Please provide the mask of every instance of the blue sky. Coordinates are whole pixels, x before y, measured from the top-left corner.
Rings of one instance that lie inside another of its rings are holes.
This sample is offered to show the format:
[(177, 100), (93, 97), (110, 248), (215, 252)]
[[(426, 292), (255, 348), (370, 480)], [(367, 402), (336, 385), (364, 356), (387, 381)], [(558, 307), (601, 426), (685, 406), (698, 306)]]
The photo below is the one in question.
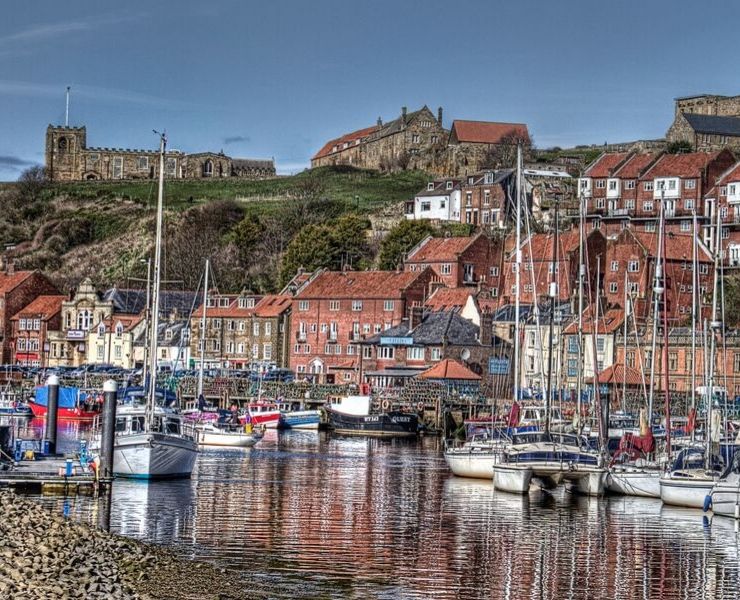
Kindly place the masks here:
[(697, 93), (738, 94), (736, 29), (740, 19), (740, 2), (619, 1), (406, 1), (270, 0), (128, 1), (124, 3), (74, 0), (6, 1), (0, 29), (0, 180), (15, 180), (23, 167), (42, 162), (45, 125), (64, 122), (64, 87), (72, 86), (70, 124), (87, 125), (89, 146), (157, 147), (152, 129), (167, 129), (171, 147), (186, 151), (222, 150), (233, 157), (275, 157), (280, 172), (294, 172), (308, 166), (310, 157), (328, 138), (398, 116), (401, 107), (444, 106), (446, 127), (454, 118), (526, 122), (539, 147), (661, 137), (673, 118), (673, 97)]

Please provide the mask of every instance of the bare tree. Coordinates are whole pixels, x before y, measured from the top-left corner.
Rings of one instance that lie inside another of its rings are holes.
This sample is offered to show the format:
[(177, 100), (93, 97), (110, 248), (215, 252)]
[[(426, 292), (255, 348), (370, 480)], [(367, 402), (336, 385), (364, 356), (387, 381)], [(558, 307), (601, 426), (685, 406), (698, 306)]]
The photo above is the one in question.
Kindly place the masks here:
[(481, 168), (513, 168), (516, 166), (517, 147), (521, 143), (523, 156), (525, 161), (533, 159), (533, 141), (531, 137), (527, 135), (521, 135), (513, 129), (512, 131), (504, 135), (497, 144), (490, 145), (486, 151), (481, 164)]

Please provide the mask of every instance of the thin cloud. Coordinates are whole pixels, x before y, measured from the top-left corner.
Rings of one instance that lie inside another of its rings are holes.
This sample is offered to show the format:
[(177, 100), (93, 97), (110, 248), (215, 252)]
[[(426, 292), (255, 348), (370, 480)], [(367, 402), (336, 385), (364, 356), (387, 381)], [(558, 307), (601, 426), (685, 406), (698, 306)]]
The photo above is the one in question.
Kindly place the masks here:
[(0, 155), (0, 170), (19, 171), (24, 168), (37, 164), (36, 162), (27, 160), (17, 156), (7, 155)]
[(83, 18), (71, 21), (38, 24), (5, 36), (0, 37), (0, 46), (10, 46), (17, 45), (21, 46), (31, 43), (36, 43), (46, 40), (68, 35), (74, 33), (78, 33), (96, 29), (103, 26), (115, 25), (125, 22), (135, 21), (143, 17), (143, 13), (138, 14), (118, 15), (111, 15)]
[(251, 138), (249, 136), (239, 135), (231, 136), (223, 138), (223, 143), (226, 145), (251, 141)]
[[(71, 84), (73, 101), (77, 97), (88, 98), (100, 102), (123, 103), (157, 107), (180, 108), (193, 108), (193, 104), (185, 101), (169, 99), (152, 95), (140, 93), (135, 91), (112, 88), (104, 88), (79, 84)], [(30, 82), (6, 80), (0, 80), (0, 96), (7, 95), (37, 97), (59, 98), (63, 97), (66, 85), (46, 84)]]

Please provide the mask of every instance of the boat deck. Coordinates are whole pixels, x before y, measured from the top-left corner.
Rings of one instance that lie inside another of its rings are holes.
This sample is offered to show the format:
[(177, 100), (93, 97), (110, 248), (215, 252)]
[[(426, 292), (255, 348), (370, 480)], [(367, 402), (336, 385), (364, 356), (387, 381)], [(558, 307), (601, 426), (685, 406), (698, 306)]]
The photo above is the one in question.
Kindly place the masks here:
[(67, 495), (92, 495), (104, 489), (110, 485), (112, 479), (100, 479), (90, 473), (80, 473), (80, 464), (74, 464), (76, 474), (66, 477), (66, 458), (52, 457), (33, 460), (21, 461), (8, 470), (0, 470), (0, 486), (31, 490), (39, 490), (44, 493)]

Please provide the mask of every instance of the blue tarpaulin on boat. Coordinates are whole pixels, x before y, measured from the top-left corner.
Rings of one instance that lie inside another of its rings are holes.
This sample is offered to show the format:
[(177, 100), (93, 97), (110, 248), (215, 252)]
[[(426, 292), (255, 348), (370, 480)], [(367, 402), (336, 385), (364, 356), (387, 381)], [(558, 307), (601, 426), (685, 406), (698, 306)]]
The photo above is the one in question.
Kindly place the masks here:
[[(77, 404), (79, 395), (79, 401), (83, 403), (87, 395), (85, 393), (79, 394), (79, 389), (75, 387), (60, 387), (59, 390), (58, 406), (61, 408), (74, 408)], [(35, 402), (40, 405), (47, 406), (48, 400), (48, 387), (38, 387), (35, 391)]]

